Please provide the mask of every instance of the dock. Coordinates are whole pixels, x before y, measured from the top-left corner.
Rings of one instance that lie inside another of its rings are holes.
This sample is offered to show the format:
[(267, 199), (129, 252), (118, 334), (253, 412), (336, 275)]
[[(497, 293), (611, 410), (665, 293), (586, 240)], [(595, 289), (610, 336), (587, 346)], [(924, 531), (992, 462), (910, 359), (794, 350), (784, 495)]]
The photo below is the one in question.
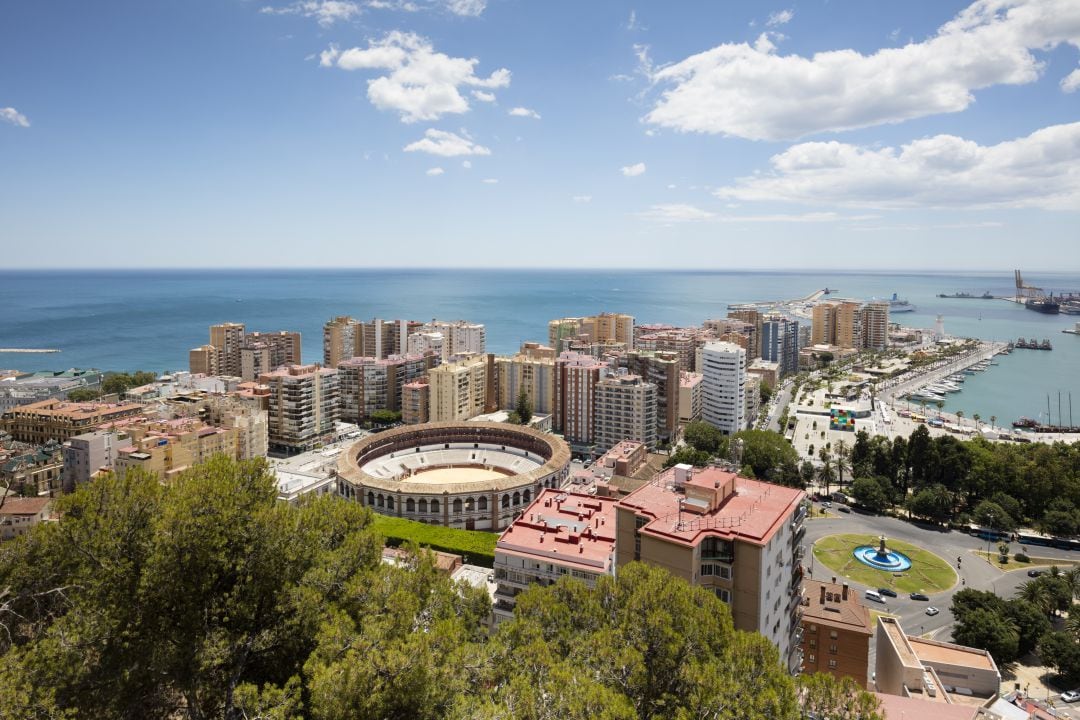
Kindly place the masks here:
[(57, 353), (61, 352), (61, 349), (45, 348), (0, 348), (0, 353), (11, 353), (34, 354)]

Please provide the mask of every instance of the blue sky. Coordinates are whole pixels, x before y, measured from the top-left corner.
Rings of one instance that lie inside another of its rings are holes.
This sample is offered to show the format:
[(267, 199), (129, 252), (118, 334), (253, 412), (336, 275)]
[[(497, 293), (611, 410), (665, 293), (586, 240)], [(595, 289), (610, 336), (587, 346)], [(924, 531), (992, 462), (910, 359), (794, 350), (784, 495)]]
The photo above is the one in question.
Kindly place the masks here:
[(117, 0), (100, 3), (4, 3), (0, 8), (0, 262), (7, 267), (427, 266), (1000, 269), (1080, 270), (1080, 4), (1074, 0), (884, 3), (827, 1), (638, 3), (499, 0)]

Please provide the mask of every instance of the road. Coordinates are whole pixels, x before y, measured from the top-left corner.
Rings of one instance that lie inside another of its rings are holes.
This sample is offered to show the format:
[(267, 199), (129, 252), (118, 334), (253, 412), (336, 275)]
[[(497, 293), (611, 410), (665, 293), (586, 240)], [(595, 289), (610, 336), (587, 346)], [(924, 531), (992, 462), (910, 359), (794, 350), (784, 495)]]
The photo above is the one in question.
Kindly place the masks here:
[[(907, 633), (918, 635), (926, 634), (937, 640), (951, 641), (951, 628), (954, 622), (950, 607), (953, 595), (965, 587), (993, 591), (1003, 598), (1011, 598), (1022, 584), (1030, 579), (1024, 570), (1003, 572), (974, 556), (971, 551), (987, 549), (987, 542), (961, 532), (938, 529), (926, 524), (909, 522), (895, 518), (853, 513), (840, 513), (835, 517), (808, 519), (806, 538), (809, 574), (813, 579), (830, 580), (834, 573), (813, 559), (813, 543), (825, 536), (840, 533), (869, 534), (907, 542), (934, 553), (950, 563), (964, 583), (944, 591), (929, 595), (929, 602), (914, 601), (907, 597), (887, 598), (888, 603), (880, 604), (864, 599), (864, 604), (871, 609), (896, 614)], [(1080, 560), (1080, 553), (1046, 547), (1030, 548), (1032, 555), (1075, 562)], [(928, 616), (925, 611), (931, 605), (941, 610), (937, 616)], [(862, 594), (868, 587), (851, 581), (850, 585)], [(872, 641), (870, 667), (874, 667), (874, 645)], [(1020, 546), (1013, 542), (1013, 551), (1019, 550)], [(962, 560), (958, 569), (956, 562), (958, 556)], [(1080, 720), (1080, 708), (1074, 717)]]

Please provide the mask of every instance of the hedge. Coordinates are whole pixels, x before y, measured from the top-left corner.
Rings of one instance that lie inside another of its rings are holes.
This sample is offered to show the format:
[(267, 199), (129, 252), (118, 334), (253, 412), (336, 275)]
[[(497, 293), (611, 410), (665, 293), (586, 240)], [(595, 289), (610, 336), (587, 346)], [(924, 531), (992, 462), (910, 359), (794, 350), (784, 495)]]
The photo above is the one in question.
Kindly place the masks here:
[(466, 556), (468, 563), (487, 567), (493, 567), (495, 546), (500, 534), (482, 531), (472, 531), (450, 528), (399, 518), (376, 514), (372, 528), (385, 537), (388, 545), (396, 547), (408, 541), (413, 541), (422, 546), (434, 550)]

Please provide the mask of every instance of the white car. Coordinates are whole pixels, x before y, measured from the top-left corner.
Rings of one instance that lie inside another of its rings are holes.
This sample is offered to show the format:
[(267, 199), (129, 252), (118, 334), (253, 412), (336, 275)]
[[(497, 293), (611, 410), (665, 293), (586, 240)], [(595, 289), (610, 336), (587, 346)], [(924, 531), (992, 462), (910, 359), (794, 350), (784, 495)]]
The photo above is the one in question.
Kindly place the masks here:
[(1067, 703), (1076, 702), (1074, 701), (1080, 700), (1080, 690), (1072, 690), (1062, 693), (1060, 697), (1061, 700)]
[(939, 609), (930, 605), (925, 611), (927, 615), (932, 616), (939, 614)]

